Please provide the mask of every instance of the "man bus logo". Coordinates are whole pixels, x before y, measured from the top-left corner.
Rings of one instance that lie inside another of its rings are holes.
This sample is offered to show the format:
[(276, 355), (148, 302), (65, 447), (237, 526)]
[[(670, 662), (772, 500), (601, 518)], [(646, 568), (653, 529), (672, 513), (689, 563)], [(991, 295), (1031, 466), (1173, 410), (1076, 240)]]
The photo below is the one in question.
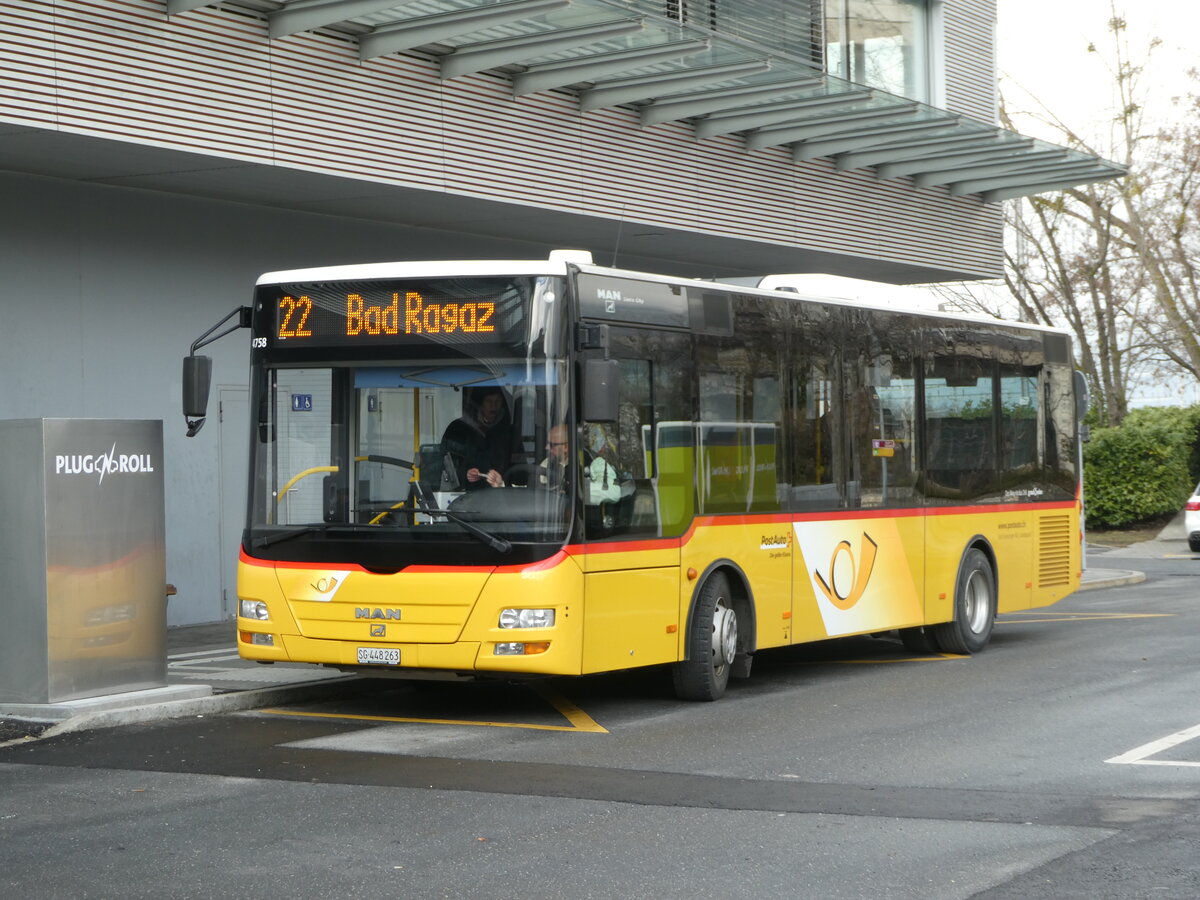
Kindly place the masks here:
[[(858, 603), (865, 591), (873, 570), (877, 554), (878, 545), (867, 533), (863, 531), (859, 559), (856, 566), (850, 542), (843, 540), (836, 545), (830, 560), (828, 582), (817, 570), (813, 569), (813, 574), (820, 588), (828, 600), (836, 607), (843, 610), (848, 610)], [(848, 578), (839, 577), (838, 558), (841, 553), (846, 553), (849, 562), (848, 571)], [(847, 580), (850, 585), (849, 592), (843, 592), (842, 588)]]
[(368, 619), (401, 620), (401, 610), (396, 608), (366, 608), (356, 607), (354, 615), (356, 619)]

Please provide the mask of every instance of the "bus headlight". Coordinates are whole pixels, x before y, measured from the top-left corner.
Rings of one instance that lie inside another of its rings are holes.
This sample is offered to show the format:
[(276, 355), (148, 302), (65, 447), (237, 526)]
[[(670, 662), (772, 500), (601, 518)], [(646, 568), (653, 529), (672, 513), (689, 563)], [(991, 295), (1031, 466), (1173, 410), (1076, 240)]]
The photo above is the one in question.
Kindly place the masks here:
[(269, 619), (269, 614), (267, 605), (264, 601), (248, 600), (240, 600), (240, 616), (244, 618), (258, 620), (265, 620)]
[(552, 627), (555, 622), (555, 609), (525, 609), (507, 608), (502, 610), (499, 619), (499, 627), (505, 629), (528, 628), (545, 628)]

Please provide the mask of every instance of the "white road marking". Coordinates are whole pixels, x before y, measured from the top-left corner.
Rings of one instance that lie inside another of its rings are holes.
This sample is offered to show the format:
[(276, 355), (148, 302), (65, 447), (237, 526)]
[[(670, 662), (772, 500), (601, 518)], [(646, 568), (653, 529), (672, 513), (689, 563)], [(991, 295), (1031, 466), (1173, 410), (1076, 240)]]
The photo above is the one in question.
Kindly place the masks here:
[(1176, 761), (1147, 759), (1150, 757), (1200, 736), (1200, 724), (1143, 745), (1121, 755), (1105, 760), (1106, 763), (1166, 766), (1183, 766), (1200, 767), (1200, 761)]
[(169, 660), (170, 667), (181, 667), (206, 666), (212, 663), (227, 661), (231, 661), (240, 659), (239, 655), (236, 653), (210, 656), (198, 659), (177, 661), (173, 660)]
[[(168, 656), (168, 660), (172, 661), (204, 657), (205, 658), (213, 658), (226, 659), (237, 658), (236, 646), (223, 648), (192, 652), (171, 654)], [(227, 655), (232, 653), (233, 656)]]

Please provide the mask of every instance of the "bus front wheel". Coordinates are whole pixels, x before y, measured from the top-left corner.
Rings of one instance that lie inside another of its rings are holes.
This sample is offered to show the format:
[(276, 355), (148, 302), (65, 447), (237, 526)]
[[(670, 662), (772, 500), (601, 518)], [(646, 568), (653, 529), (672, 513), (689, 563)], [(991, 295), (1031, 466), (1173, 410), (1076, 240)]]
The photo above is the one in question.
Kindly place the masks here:
[(732, 600), (727, 577), (722, 572), (715, 572), (707, 578), (700, 592), (687, 641), (687, 654), (685, 659), (675, 664), (673, 675), (676, 694), (680, 699), (700, 701), (715, 701), (725, 693), (738, 645), (738, 618)]
[(969, 654), (982, 650), (989, 641), (997, 609), (996, 584), (992, 568), (987, 556), (977, 548), (971, 548), (963, 557), (956, 589), (953, 621), (933, 626), (931, 630), (939, 648), (945, 652)]

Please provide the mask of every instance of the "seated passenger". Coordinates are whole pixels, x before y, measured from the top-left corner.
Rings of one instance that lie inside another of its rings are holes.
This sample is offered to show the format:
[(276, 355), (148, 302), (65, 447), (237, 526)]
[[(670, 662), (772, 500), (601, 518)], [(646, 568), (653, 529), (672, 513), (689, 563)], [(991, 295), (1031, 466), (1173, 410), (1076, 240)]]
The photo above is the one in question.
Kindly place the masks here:
[[(614, 502), (620, 499), (621, 491), (616, 470), (601, 455), (581, 450), (580, 460), (584, 471), (584, 504), (591, 506), (598, 506), (603, 503)], [(565, 493), (569, 491), (571, 472), (569, 461), (569, 432), (566, 425), (560, 424), (551, 427), (548, 434), (547, 446), (548, 456), (539, 463), (539, 483)]]

